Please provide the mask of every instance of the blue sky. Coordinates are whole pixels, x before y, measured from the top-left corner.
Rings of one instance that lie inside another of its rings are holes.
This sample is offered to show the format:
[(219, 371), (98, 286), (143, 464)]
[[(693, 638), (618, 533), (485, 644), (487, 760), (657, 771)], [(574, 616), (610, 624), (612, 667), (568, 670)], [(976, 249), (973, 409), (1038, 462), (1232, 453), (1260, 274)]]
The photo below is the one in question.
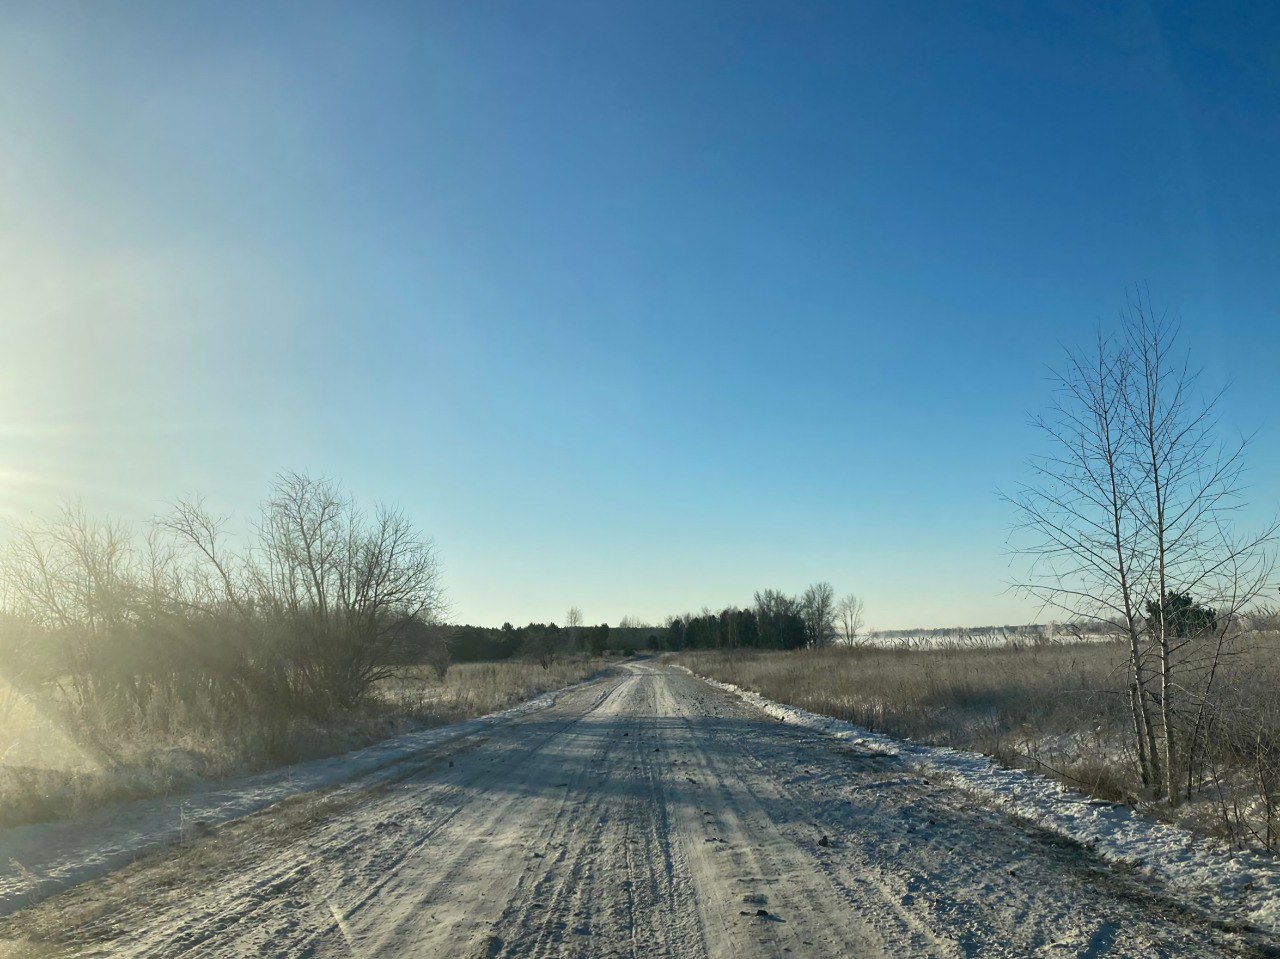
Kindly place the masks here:
[(1015, 483), (1040, 443), (1027, 418), (1049, 398), (1045, 370), (1115, 316), (1135, 282), (1180, 314), (1210, 383), (1232, 381), (1223, 423), (1258, 434), (1251, 460), (1255, 515), (1280, 505), (1280, 385), (1280, 9), (1271, 5), (479, 3), (403, 4), (6, 4), (0, 21), (0, 511), (15, 519), (45, 513), (67, 496), (141, 522), (177, 495), (201, 490), (221, 509), (248, 517), (278, 469), (339, 476), (358, 496), (398, 502), (439, 541), (456, 619), (481, 623), (557, 619), (575, 603), (592, 622), (742, 602), (766, 585), (798, 590), (817, 578), (864, 596), (871, 624), (886, 627), (1032, 621), (1036, 608), (1006, 593), (1010, 513), (994, 492)]

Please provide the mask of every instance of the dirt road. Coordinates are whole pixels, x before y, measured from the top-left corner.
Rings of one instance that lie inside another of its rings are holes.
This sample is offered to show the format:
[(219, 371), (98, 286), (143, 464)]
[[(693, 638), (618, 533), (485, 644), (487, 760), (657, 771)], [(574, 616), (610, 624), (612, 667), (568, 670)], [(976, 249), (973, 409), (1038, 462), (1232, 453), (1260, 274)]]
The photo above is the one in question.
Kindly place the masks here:
[(392, 781), (299, 797), (10, 916), (0, 923), (0, 955), (231, 956), (456, 957), (595, 956), (748, 957), (763, 956), (1185, 956), (1253, 954), (1263, 942), (1195, 918), (1139, 879), (1100, 862), (1089, 852), (1020, 826), (951, 790), (931, 784), (892, 758), (868, 754), (771, 720), (740, 701), (674, 669), (638, 664), (562, 696), (555, 706), (424, 755)]

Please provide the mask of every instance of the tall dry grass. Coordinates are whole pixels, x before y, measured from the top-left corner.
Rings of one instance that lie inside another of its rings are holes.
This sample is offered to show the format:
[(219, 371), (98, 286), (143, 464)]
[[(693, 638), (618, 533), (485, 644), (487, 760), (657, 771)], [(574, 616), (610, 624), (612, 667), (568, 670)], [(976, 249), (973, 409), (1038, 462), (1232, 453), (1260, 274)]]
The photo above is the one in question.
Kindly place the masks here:
[(426, 666), (405, 666), (377, 686), (377, 699), (396, 713), (438, 723), (454, 722), (511, 707), (540, 695), (581, 681), (605, 668), (608, 662), (602, 658), (587, 656), (561, 657), (545, 667), (535, 660), (515, 660), (454, 664), (442, 681), (433, 668)]
[(780, 653), (711, 651), (681, 654), (677, 660), (699, 674), (759, 692), (769, 698), (901, 737), (981, 751), (1011, 763), (1043, 751), (1039, 746), (1048, 736), (1086, 737), (1096, 751), (1117, 749), (1110, 732), (1124, 733), (1125, 703), (1123, 698), (1124, 652), (1110, 644), (1087, 643), (1019, 649), (923, 649), (831, 648)]
[[(674, 660), (702, 675), (752, 690), (774, 700), (897, 736), (985, 753), (1006, 764), (1052, 775), (1092, 795), (1138, 804), (1148, 801), (1137, 774), (1126, 697), (1126, 649), (1107, 641), (1055, 645), (967, 649), (834, 648), (786, 652), (726, 650), (681, 653)], [(1280, 845), (1280, 632), (1254, 632), (1238, 638), (1233, 654), (1222, 664), (1191, 765), (1182, 771), (1189, 800), (1177, 809), (1160, 812), (1195, 828), (1274, 850)]]
[(399, 666), (356, 708), (321, 719), (284, 711), (267, 723), (257, 714), (230, 723), (224, 710), (206, 716), (207, 700), (197, 699), (187, 704), (153, 702), (148, 710), (126, 701), (98, 700), (90, 711), (60, 699), (67, 694), (49, 687), (36, 694), (22, 692), (0, 680), (0, 826), (75, 817), (109, 803), (183, 791), (205, 782), (311, 759), (340, 754), (406, 731), (459, 721), (510, 707), (540, 694), (578, 682), (605, 668), (605, 661), (589, 657), (563, 658), (547, 669), (532, 660), (454, 665), (443, 678), (432, 665)]

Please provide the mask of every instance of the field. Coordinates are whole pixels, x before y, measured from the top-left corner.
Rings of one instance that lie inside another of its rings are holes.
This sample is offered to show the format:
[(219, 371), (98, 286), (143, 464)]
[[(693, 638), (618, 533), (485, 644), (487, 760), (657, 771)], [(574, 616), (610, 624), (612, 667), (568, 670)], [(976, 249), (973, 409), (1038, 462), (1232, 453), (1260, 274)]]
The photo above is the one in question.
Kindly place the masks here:
[[(1125, 685), (1126, 649), (1102, 641), (975, 648), (834, 648), (793, 651), (714, 650), (681, 653), (673, 659), (695, 673), (760, 693), (770, 699), (902, 737), (985, 753), (1008, 765), (1051, 775), (1091, 795), (1150, 807), (1134, 769)], [(1280, 638), (1274, 633), (1253, 633), (1239, 638), (1236, 651), (1221, 671), (1196, 767), (1186, 773), (1191, 797), (1177, 808), (1159, 811), (1181, 823), (1246, 844), (1276, 848), (1276, 781), (1273, 762), (1261, 745), (1274, 741), (1280, 673)]]
[(296, 715), (247, 717), (242, 723), (213, 722), (193, 711), (155, 706), (145, 711), (100, 705), (89, 713), (78, 709), (51, 690), (42, 696), (21, 695), (10, 686), (0, 704), (0, 827), (79, 815), (105, 803), (170, 793), (212, 780), (348, 751), (408, 730), (444, 724), (493, 712), (583, 679), (603, 668), (603, 660), (580, 656), (560, 658), (546, 668), (528, 660), (453, 665), (443, 678), (428, 666), (404, 666), (378, 684), (373, 695), (357, 709), (319, 722)]

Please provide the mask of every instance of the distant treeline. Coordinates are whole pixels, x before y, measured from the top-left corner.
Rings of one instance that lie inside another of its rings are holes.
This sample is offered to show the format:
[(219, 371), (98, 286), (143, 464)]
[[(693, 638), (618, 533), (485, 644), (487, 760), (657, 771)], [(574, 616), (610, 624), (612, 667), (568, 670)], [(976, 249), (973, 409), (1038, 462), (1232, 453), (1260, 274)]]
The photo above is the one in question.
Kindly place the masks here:
[(999, 625), (967, 627), (963, 626), (875, 630), (868, 634), (870, 638), (891, 640), (904, 639), (944, 639), (960, 637), (988, 637), (1008, 639), (1025, 639), (1033, 641), (1046, 637), (1064, 639), (1073, 636), (1090, 636), (1107, 634), (1112, 631), (1114, 625), (1103, 621), (1085, 621), (1085, 622), (1065, 624), (1053, 622), (1045, 624)]
[(776, 589), (755, 592), (753, 605), (742, 608), (731, 606), (715, 612), (705, 609), (699, 613), (669, 617), (661, 637), (662, 647), (667, 650), (730, 648), (792, 649), (829, 646), (839, 641), (854, 642), (862, 626), (863, 603), (852, 593), (837, 601), (830, 583), (820, 582), (811, 585), (798, 597)]
[(862, 602), (850, 594), (837, 602), (831, 585), (817, 582), (797, 597), (772, 588), (755, 593), (753, 606), (668, 616), (663, 626), (561, 626), (533, 622), (521, 628), (505, 622), (502, 627), (455, 626), (449, 629), (449, 650), (454, 662), (469, 662), (525, 656), (548, 662), (559, 654), (584, 653), (599, 655), (607, 651), (630, 654), (642, 651), (731, 648), (792, 649), (830, 645), (840, 639), (854, 640), (862, 624)]
[(590, 626), (559, 626), (554, 623), (532, 623), (519, 627), (505, 622), (500, 628), (466, 625), (447, 627), (449, 655), (454, 662), (474, 662), (500, 660), (520, 657), (537, 659), (547, 664), (557, 656), (581, 653), (601, 655), (610, 650), (630, 655), (642, 649), (654, 650), (659, 648), (656, 636), (661, 631), (646, 627), (611, 627), (606, 624)]
[(755, 608), (737, 608), (729, 607), (717, 613), (709, 612), (672, 617), (662, 634), (663, 648), (669, 650), (733, 648), (799, 649), (809, 644), (804, 618), (797, 612), (789, 610), (760, 611)]

